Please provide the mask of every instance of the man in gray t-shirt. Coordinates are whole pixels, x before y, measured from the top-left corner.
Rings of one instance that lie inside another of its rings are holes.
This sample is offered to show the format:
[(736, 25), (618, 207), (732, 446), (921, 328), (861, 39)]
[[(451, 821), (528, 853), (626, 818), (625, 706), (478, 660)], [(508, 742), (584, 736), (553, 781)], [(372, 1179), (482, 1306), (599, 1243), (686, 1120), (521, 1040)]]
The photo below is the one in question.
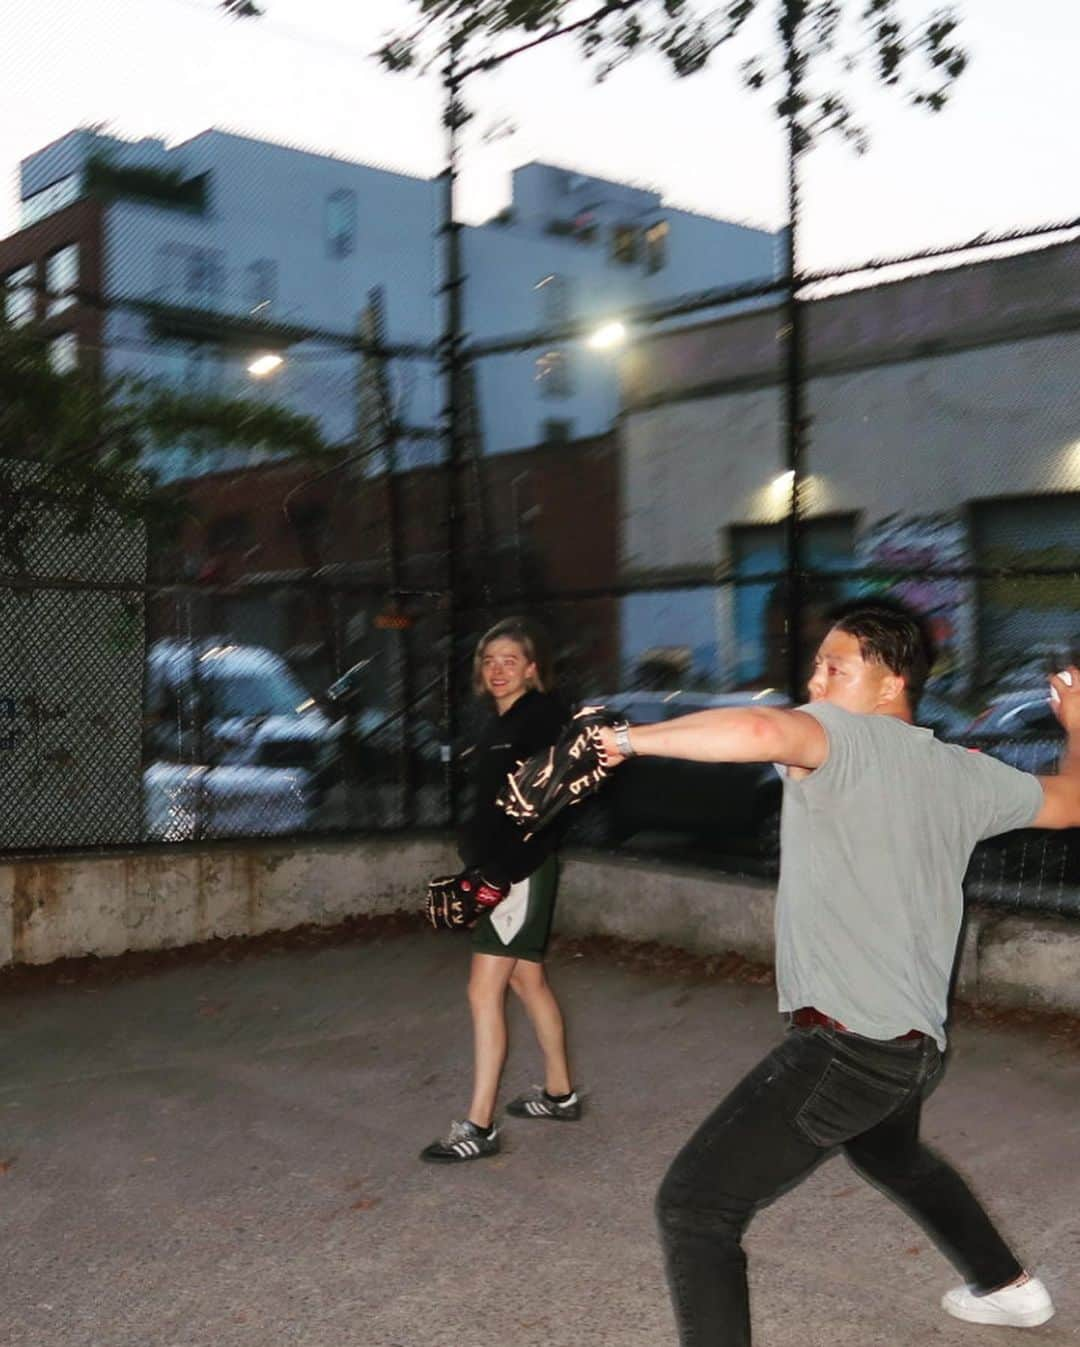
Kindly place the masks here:
[(976, 843), (1016, 827), (1080, 827), (1080, 669), (1068, 669), (1051, 679), (1051, 694), (1069, 742), (1057, 776), (1038, 779), (978, 753), (943, 744), (914, 724), (915, 709), (933, 657), (922, 620), (899, 603), (874, 599), (847, 606), (816, 653), (808, 705), (795, 710), (755, 707), (702, 712), (659, 724), (605, 732), (604, 752), (613, 765), (639, 753), (698, 761), (774, 762), (784, 773), (780, 878), (776, 909), (776, 967), (780, 1009), (791, 1016), (786, 1037), (717, 1107), (674, 1160), (659, 1191), (657, 1210), (681, 1343), (750, 1347), (750, 1325), (742, 1235), (756, 1208), (808, 1175), (825, 1151), (841, 1146), (854, 1165), (914, 1214), (966, 1277), (942, 1302), (948, 1313), (971, 1322), (1027, 1327), (1049, 1320), (1054, 1308), (1043, 1283), (1025, 1272), (959, 1174), (918, 1139), (922, 1100), (942, 1075), (947, 993), (962, 916), (962, 878)]
[(781, 870), (776, 909), (777, 982), (781, 1012), (811, 1005), (860, 1035), (886, 1041), (917, 1029), (945, 1048), (946, 1001), (962, 915), (962, 879), (975, 844), (984, 838), (1033, 824), (1044, 802), (1039, 780), (990, 757), (937, 741), (932, 731), (888, 715), (857, 714), (823, 700), (800, 708), (826, 731), (829, 756), (804, 778), (786, 775), (781, 830)]

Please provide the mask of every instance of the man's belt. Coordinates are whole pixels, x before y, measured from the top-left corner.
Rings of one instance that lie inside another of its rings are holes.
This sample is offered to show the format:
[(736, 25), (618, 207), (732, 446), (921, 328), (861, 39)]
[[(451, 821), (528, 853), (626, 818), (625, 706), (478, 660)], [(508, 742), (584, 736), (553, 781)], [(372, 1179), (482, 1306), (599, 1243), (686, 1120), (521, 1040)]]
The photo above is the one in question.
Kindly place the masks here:
[[(837, 1020), (812, 1007), (802, 1007), (791, 1013), (791, 1023), (797, 1027), (808, 1028), (819, 1026), (846, 1033), (856, 1033)], [(913, 1030), (886, 1041), (895, 1042), (912, 1041), (926, 1037), (921, 1031)]]

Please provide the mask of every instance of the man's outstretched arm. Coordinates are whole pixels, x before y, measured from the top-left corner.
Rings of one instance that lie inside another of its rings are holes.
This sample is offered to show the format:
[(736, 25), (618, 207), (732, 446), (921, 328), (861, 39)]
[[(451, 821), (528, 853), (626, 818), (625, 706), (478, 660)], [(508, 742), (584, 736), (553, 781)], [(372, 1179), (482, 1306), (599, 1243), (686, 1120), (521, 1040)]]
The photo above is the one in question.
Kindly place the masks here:
[[(630, 743), (635, 756), (659, 756), (699, 762), (755, 762), (776, 763), (813, 770), (822, 765), (828, 754), (828, 739), (823, 727), (814, 717), (800, 711), (761, 707), (746, 707), (702, 711), (657, 724), (630, 726)], [(601, 734), (605, 757), (614, 766), (623, 760), (612, 731), (606, 730)]]
[(1057, 694), (1057, 700), (1053, 701), (1054, 710), (1066, 733), (1066, 745), (1059, 763), (1058, 775), (1039, 778), (1044, 793), (1044, 803), (1032, 826), (1041, 828), (1060, 829), (1080, 826), (1080, 670), (1073, 666), (1062, 674), (1051, 676), (1050, 686)]

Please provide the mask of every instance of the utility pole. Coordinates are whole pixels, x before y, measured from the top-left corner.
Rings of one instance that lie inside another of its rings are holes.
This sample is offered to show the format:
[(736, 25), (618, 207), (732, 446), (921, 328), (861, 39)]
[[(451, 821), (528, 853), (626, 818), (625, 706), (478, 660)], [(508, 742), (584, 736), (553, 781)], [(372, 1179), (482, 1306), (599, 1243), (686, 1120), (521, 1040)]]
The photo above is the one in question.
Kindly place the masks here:
[(785, 463), (790, 479), (790, 494), (786, 525), (786, 573), (788, 637), (787, 692), (793, 703), (800, 701), (805, 673), (803, 644), (804, 578), (800, 513), (804, 467), (806, 429), (805, 372), (803, 310), (798, 281), (799, 160), (804, 148), (800, 118), (802, 95), (802, 55), (799, 42), (805, 0), (788, 0), (784, 28), (787, 81), (787, 166), (788, 224), (784, 234), (784, 267), (786, 280), (784, 369)]
[(447, 619), (447, 655), (444, 700), (444, 790), (449, 822), (458, 821), (457, 783), (453, 763), (453, 750), (457, 740), (460, 687), (458, 652), (461, 568), (459, 554), (462, 541), (461, 480), (464, 455), (464, 364), (463, 295), (464, 281), (461, 245), (461, 226), (456, 217), (456, 194), (459, 154), (459, 131), (463, 116), (460, 94), (463, 81), (459, 66), (462, 35), (456, 31), (450, 35), (447, 63), (444, 75), (447, 163), (443, 175), (441, 234), (443, 246), (443, 327), (440, 344), (440, 369), (444, 398), (441, 423), (446, 473)]
[[(374, 400), (375, 414), (371, 434), (381, 453), (386, 507), (386, 557), (388, 588), (388, 608), (392, 617), (400, 615), (403, 564), (401, 535), (403, 514), (401, 506), (399, 471), (397, 452), (399, 429), (385, 358), (381, 353), (385, 340), (385, 298), (381, 285), (369, 290), (364, 336), (380, 354), (369, 356), (367, 391)], [(394, 649), (394, 678), (401, 704), (402, 750), (399, 760), (398, 784), (402, 793), (402, 824), (409, 827), (415, 823), (417, 778), (414, 756), (414, 686), (407, 620), (401, 615), (401, 624), (387, 632)]]

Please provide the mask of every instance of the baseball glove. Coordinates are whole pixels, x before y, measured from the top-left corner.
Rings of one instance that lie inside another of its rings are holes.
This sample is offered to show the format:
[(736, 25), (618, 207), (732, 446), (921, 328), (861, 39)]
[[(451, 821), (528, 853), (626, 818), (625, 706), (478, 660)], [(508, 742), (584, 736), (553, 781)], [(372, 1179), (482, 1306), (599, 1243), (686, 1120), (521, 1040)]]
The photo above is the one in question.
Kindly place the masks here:
[(466, 871), (458, 874), (434, 878), (428, 884), (425, 908), (426, 919), (435, 930), (467, 930), (473, 926), (483, 911), (497, 905), (507, 893), (505, 889), (487, 881), (475, 871)]
[(506, 786), (495, 803), (526, 831), (526, 839), (550, 825), (564, 808), (578, 803), (600, 790), (612, 772), (603, 759), (600, 744), (600, 730), (605, 727), (618, 728), (626, 723), (601, 707), (585, 707), (576, 714), (555, 744), (523, 762), (508, 777)]

